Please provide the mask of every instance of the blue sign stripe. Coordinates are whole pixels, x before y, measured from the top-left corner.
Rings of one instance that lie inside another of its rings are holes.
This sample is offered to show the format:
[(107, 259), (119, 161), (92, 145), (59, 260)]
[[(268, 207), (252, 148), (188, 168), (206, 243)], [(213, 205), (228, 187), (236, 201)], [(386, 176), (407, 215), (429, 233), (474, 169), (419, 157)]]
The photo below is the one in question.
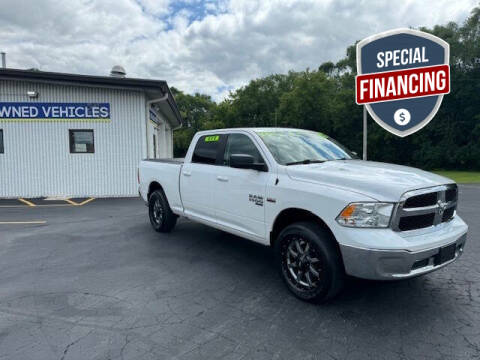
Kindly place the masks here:
[(110, 119), (110, 103), (55, 103), (11, 102), (0, 102), (0, 119)]
[(150, 118), (150, 120), (157, 124), (160, 124), (160, 120), (156, 114), (156, 113), (151, 110), (149, 110)]

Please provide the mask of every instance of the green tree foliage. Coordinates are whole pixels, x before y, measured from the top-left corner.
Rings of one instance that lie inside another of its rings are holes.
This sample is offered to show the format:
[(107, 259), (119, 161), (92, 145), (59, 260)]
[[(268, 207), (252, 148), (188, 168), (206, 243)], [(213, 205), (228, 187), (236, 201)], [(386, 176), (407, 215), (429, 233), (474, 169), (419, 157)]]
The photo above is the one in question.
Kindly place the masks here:
[[(319, 65), (318, 70), (277, 74), (253, 80), (247, 85), (233, 92), (218, 105), (208, 96), (198, 94), (188, 95), (172, 88), (181, 113), (189, 127), (175, 131), (174, 148), (176, 156), (184, 155), (194, 133), (199, 130), (229, 127), (279, 126), (304, 128), (324, 132), (360, 154), (362, 147), (362, 108), (355, 103), (356, 49), (355, 43), (347, 48), (345, 57), (336, 63), (328, 62)], [(420, 29), (445, 39), (450, 45), (451, 93), (445, 96), (441, 108), (429, 126), (405, 138), (396, 137), (383, 129), (370, 119), (368, 127), (368, 149), (369, 159), (415, 166), (427, 169), (449, 169), (480, 170), (480, 8), (475, 8), (468, 19), (460, 26), (456, 23)]]
[(193, 136), (197, 131), (208, 129), (223, 127), (223, 123), (218, 123), (212, 121), (213, 115), (217, 107), (216, 103), (212, 101), (211, 96), (199, 94), (191, 95), (185, 94), (181, 91), (173, 87), (172, 86), (171, 91), (175, 98), (178, 107), (185, 125), (174, 133), (174, 154), (177, 156), (183, 156), (188, 148), (188, 147)]

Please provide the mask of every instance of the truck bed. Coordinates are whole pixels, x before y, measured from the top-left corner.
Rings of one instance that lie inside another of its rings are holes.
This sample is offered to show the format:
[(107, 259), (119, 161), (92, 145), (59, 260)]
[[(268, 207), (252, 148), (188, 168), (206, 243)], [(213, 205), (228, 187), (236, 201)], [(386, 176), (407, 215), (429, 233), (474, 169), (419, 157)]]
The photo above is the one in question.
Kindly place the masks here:
[(143, 159), (142, 161), (154, 162), (161, 163), (180, 164), (180, 165), (184, 163), (184, 158), (165, 158), (163, 159)]
[(184, 158), (164, 158), (162, 159), (145, 159), (140, 162), (139, 167), (139, 173), (140, 193), (143, 199), (147, 202), (150, 185), (154, 182), (160, 184), (168, 200), (169, 204), (173, 211), (175, 211), (180, 214), (183, 212), (183, 206), (181, 201), (179, 185), (180, 175), (184, 162)]

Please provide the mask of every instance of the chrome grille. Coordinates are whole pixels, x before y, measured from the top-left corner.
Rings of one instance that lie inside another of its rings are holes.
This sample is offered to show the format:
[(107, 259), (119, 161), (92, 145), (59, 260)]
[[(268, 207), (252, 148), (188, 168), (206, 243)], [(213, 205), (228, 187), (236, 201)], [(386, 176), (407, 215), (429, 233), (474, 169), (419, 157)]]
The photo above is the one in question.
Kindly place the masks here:
[(445, 185), (411, 191), (404, 194), (395, 209), (392, 219), (392, 229), (396, 231), (406, 231), (424, 228), (437, 225), (443, 222), (447, 222), (453, 218), (457, 206), (458, 194), (457, 184)]

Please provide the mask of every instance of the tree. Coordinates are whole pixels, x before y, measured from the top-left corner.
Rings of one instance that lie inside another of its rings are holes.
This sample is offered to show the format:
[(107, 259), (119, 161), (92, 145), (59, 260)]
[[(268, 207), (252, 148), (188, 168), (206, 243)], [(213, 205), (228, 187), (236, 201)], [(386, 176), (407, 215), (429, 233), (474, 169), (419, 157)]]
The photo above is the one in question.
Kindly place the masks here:
[[(183, 127), (174, 133), (174, 156), (184, 156), (192, 138), (195, 133), (200, 130), (211, 128), (214, 123), (209, 123), (212, 117), (212, 113), (218, 105), (207, 95), (197, 94), (191, 95), (185, 94), (181, 91), (173, 87), (171, 89), (184, 122)], [(219, 127), (223, 127), (223, 124), (215, 123)]]
[[(336, 63), (328, 62), (319, 65), (318, 70), (276, 74), (250, 81), (249, 84), (234, 91), (218, 105), (208, 96), (199, 94), (188, 95), (172, 88), (180, 110), (189, 127), (175, 132), (175, 155), (185, 152), (194, 133), (199, 130), (228, 127), (278, 126), (303, 128), (324, 132), (358, 153), (362, 150), (362, 107), (355, 104), (356, 43), (346, 48), (346, 56)], [(405, 138), (400, 138), (388, 132), (370, 120), (368, 126), (368, 145), (369, 159), (416, 166), (427, 169), (480, 169), (480, 102), (477, 97), (480, 92), (480, 8), (475, 8), (468, 19), (461, 26), (453, 22), (428, 28), (420, 28), (444, 39), (450, 44), (451, 92), (444, 96), (443, 104), (431, 124), (420, 131)]]

